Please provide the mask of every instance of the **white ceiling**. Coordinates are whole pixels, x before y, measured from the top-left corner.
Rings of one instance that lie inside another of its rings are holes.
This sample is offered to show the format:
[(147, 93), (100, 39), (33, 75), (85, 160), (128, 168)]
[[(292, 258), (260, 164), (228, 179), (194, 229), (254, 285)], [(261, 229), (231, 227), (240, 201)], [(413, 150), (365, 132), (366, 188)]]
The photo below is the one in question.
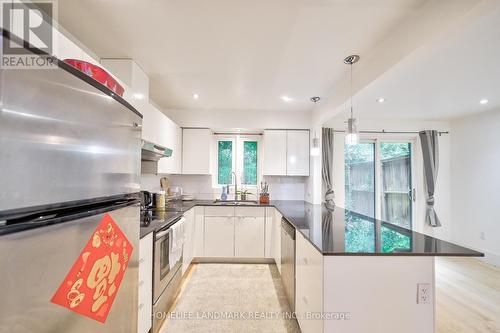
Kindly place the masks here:
[[(493, 109), (500, 109), (500, 8), (497, 0), (497, 6), (460, 29), (452, 32), (412, 53), (359, 92), (354, 99), (356, 116), (360, 118), (381, 118), (422, 119), (433, 120), (453, 118)], [(341, 117), (345, 117), (348, 105), (344, 104), (339, 109)], [(481, 99), (488, 99), (489, 103), (485, 105), (478, 104)], [(380, 97), (384, 97), (387, 101), (383, 103), (375, 102)]]
[[(365, 54), (400, 25), (416, 10), (428, 2), (424, 0), (258, 0), (253, 1), (233, 0), (140, 0), (59, 0), (59, 22), (70, 32), (100, 57), (132, 57), (150, 76), (151, 98), (163, 109), (272, 110), (311, 110), (310, 96), (325, 96), (335, 91), (337, 84), (345, 78), (347, 67), (341, 62), (345, 56), (352, 53)], [(291, 96), (295, 101), (287, 104), (279, 98), (283, 95)], [(200, 95), (199, 101), (191, 99), (193, 91)], [(391, 103), (396, 103), (396, 97), (387, 95)], [(384, 92), (394, 91), (388, 84)]]

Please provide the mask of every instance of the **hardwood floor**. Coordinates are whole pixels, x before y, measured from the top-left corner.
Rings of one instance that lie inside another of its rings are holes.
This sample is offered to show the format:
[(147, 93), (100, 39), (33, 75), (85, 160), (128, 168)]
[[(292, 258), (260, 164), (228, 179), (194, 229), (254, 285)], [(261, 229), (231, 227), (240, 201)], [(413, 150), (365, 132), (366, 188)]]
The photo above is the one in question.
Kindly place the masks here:
[(500, 333), (500, 268), (492, 266), (475, 259), (465, 258), (441, 258), (437, 257), (436, 261), (437, 333), (482, 333), (491, 332)]

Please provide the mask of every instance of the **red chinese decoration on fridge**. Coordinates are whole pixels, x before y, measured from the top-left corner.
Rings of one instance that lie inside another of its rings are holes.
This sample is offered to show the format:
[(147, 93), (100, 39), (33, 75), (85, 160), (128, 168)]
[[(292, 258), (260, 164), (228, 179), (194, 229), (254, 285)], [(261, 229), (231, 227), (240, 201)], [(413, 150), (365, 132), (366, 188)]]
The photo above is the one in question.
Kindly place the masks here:
[(113, 220), (109, 214), (105, 214), (102, 220), (94, 231), (89, 240), (51, 300), (53, 303), (57, 304), (102, 323), (105, 322), (111, 309), (132, 254), (133, 248), (124, 234)]

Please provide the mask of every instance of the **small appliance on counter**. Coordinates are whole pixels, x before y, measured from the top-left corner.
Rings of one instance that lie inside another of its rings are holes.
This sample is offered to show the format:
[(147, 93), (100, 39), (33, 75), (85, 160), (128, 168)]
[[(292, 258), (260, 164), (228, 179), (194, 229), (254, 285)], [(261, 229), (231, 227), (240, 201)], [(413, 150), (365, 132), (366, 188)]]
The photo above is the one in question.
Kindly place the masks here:
[(146, 210), (152, 207), (153, 205), (153, 193), (152, 193), (148, 191), (141, 191), (140, 194), (141, 211)]
[(183, 194), (182, 187), (177, 185), (173, 185), (168, 187), (167, 196), (168, 200), (181, 200)]

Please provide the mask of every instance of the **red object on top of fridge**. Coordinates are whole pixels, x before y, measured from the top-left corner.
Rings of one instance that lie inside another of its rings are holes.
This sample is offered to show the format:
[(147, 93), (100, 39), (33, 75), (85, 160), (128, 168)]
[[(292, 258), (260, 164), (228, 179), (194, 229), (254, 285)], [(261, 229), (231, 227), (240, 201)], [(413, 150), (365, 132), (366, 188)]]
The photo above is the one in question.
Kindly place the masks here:
[(64, 62), (81, 71), (100, 83), (106, 86), (111, 90), (118, 95), (122, 97), (124, 92), (124, 88), (106, 71), (102, 68), (98, 66), (82, 60), (74, 59), (64, 59)]

